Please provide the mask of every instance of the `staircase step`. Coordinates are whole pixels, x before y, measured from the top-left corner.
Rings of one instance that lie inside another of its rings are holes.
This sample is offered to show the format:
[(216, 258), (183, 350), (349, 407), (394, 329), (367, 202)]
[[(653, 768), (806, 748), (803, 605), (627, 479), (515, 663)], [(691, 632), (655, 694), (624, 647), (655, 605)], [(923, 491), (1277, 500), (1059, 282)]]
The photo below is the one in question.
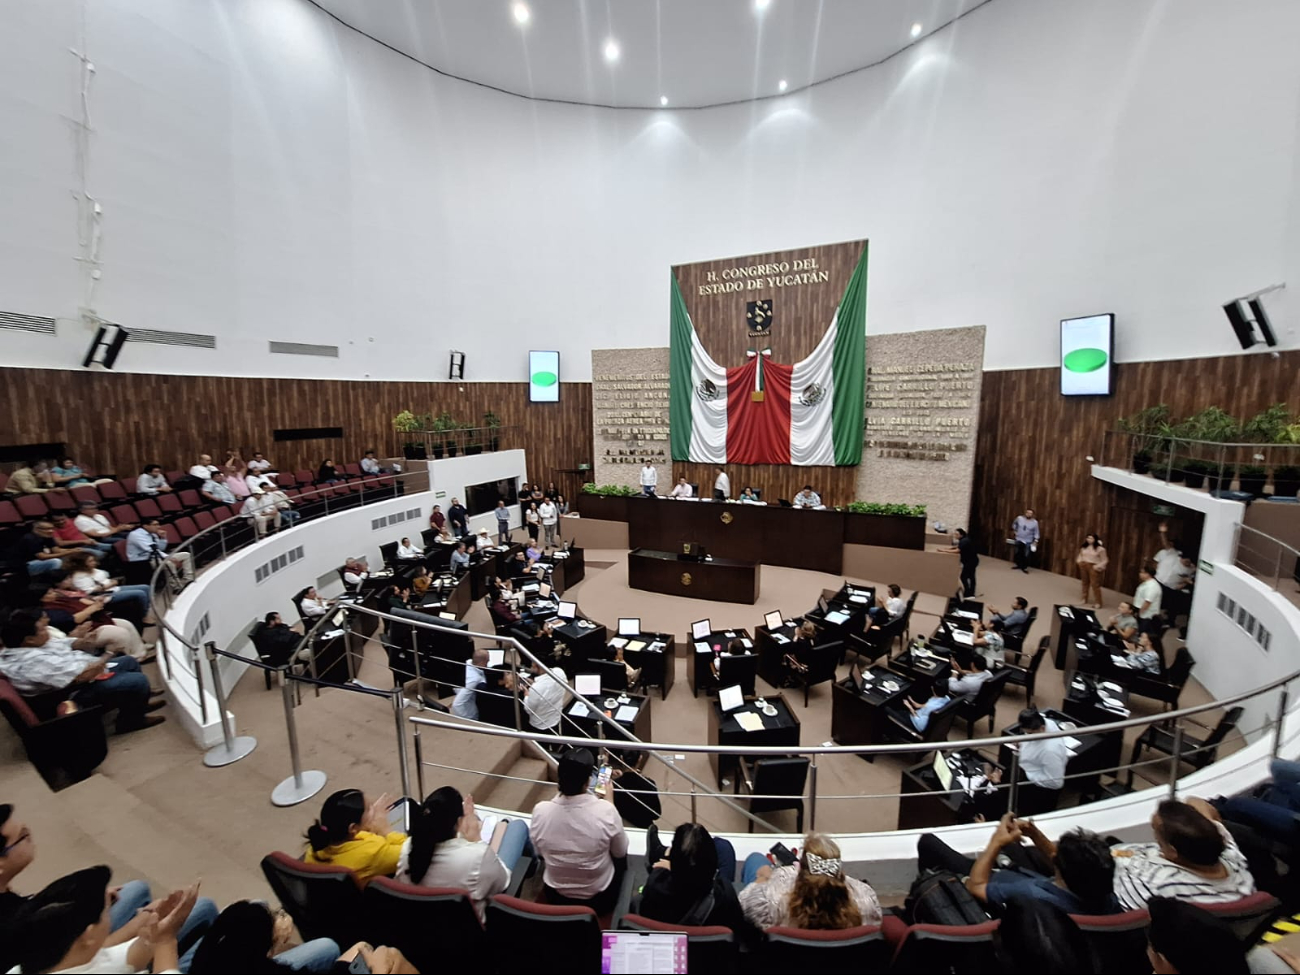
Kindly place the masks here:
[[(536, 803), (554, 795), (555, 787), (552, 781), (547, 781), (550, 767), (543, 759), (519, 756), (503, 773), (516, 778), (508, 779), (485, 779), (486, 792), (483, 796), (475, 795), (475, 802), (499, 809), (529, 813)], [(542, 780), (542, 784), (517, 779)]]

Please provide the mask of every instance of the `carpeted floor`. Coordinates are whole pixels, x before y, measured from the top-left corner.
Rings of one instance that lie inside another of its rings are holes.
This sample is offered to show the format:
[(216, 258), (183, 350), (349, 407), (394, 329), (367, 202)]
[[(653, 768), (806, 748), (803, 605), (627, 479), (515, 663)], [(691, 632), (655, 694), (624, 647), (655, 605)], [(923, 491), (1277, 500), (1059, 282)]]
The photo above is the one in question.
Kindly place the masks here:
[[(305, 765), (330, 775), (324, 794), (300, 806), (281, 810), (269, 802), (273, 787), (290, 773), (281, 694), (252, 673), (237, 686), (229, 701), (239, 733), (256, 735), (260, 747), (244, 761), (221, 770), (203, 767), (200, 754), (176, 723), (111, 741), (110, 757), (90, 780), (52, 795), (24, 759), (20, 744), (6, 726), (0, 734), (1, 802), (14, 802), (35, 831), (41, 853), (20, 886), (28, 891), (69, 870), (92, 863), (109, 863), (120, 877), (145, 877), (161, 888), (204, 877), (204, 891), (218, 900), (270, 896), (257, 864), (271, 849), (300, 850), (301, 835), (327, 792), (347, 787), (396, 792), (399, 783), (394, 714), (386, 700), (336, 691), (306, 696), (296, 714)], [(716, 627), (755, 627), (770, 608), (793, 615), (809, 608), (823, 588), (836, 588), (844, 579), (827, 574), (763, 566), (761, 600), (754, 606), (709, 603), (628, 590), (625, 551), (588, 551), (588, 578), (570, 592), (585, 614), (614, 626), (618, 616), (637, 616), (682, 638), (691, 622), (709, 616)], [(519, 745), (466, 732), (426, 731), (422, 736), (425, 760), (450, 768), (426, 768), (426, 790), (450, 783), (492, 805), (527, 808), (550, 789), (453, 769), (472, 769), (535, 778), (543, 774), (543, 763), (521, 754)], [(903, 761), (884, 757), (873, 764), (849, 755), (818, 762), (817, 828), (830, 831), (893, 829), (896, 823), (897, 799)], [(980, 569), (986, 601), (1004, 609), (1017, 593), (1042, 609), (1077, 598), (1076, 581), (1038, 571), (1024, 576), (1005, 563), (987, 558)], [(692, 698), (682, 657), (677, 659), (676, 683), (666, 702), (655, 696), (651, 705), (654, 738), (661, 743), (704, 741), (707, 697)], [(830, 684), (814, 688), (807, 709), (791, 691), (786, 695), (802, 723), (802, 742), (817, 745), (830, 737)], [(696, 802), (698, 820), (719, 831), (744, 831), (744, 819), (713, 798)], [(358, 677), (381, 687), (390, 682), (379, 646), (370, 643)], [(944, 603), (938, 595), (919, 596), (912, 632), (929, 631)], [(1039, 676), (1040, 705), (1058, 704), (1063, 690), (1060, 675), (1048, 661)], [(662, 828), (668, 830), (691, 815), (689, 797), (665, 798)], [(690, 793), (684, 776), (652, 764), (648, 771), (662, 790)], [(1013, 688), (1004, 698), (996, 726), (1010, 724), (1023, 704), (1023, 693)], [(680, 766), (707, 784), (712, 781), (705, 756), (684, 758)], [(488, 630), (486, 610), (477, 603), (467, 619), (473, 629)], [(1187, 705), (1207, 700), (1194, 680), (1182, 698)], [(783, 829), (794, 830), (792, 812), (771, 815)], [(889, 583), (887, 563), (872, 578), (853, 581)], [(1135, 715), (1156, 710), (1144, 701), (1135, 701)], [(1120, 597), (1107, 592), (1108, 608)], [(760, 693), (776, 693), (760, 681)], [(1043, 618), (1036, 633), (1048, 632)]]

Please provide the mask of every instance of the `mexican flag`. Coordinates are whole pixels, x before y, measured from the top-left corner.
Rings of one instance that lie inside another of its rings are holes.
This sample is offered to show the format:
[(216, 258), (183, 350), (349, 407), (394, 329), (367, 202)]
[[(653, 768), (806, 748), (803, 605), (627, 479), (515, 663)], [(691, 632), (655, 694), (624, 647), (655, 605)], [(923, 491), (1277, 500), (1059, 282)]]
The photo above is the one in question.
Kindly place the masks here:
[(672, 278), (670, 361), (670, 428), (672, 460), (717, 464), (775, 464), (853, 466), (861, 462), (863, 442), (867, 252), (866, 246), (824, 336), (808, 357), (792, 365), (771, 362), (767, 349), (751, 349), (743, 365), (727, 368), (717, 365), (703, 348), (685, 306), (676, 279)]

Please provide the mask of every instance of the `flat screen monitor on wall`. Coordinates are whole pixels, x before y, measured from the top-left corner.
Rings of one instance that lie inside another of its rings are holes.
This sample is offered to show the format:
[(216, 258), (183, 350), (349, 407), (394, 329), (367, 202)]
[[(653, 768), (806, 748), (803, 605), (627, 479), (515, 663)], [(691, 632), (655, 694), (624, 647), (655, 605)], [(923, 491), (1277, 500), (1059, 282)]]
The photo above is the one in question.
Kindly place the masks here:
[(499, 501), (504, 501), (507, 506), (515, 504), (518, 488), (518, 478), (507, 478), (466, 486), (465, 491), (466, 506), (469, 514), (474, 515), (485, 513), (495, 509)]
[(1113, 313), (1061, 320), (1060, 325), (1060, 387), (1062, 395), (1110, 395), (1113, 390), (1114, 365), (1113, 354), (1114, 320)]
[(529, 394), (531, 402), (558, 402), (560, 383), (559, 351), (540, 351), (534, 350), (529, 352)]

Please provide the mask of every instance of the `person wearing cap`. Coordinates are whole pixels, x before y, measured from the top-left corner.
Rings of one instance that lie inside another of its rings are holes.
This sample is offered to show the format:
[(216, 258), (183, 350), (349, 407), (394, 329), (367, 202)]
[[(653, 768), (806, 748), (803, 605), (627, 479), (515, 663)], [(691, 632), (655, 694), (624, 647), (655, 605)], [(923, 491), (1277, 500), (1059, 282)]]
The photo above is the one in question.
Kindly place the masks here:
[(586, 747), (567, 750), (559, 760), (557, 774), (559, 793), (555, 799), (542, 801), (534, 807), (530, 828), (531, 843), (545, 862), (544, 881), (548, 901), (553, 904), (579, 904), (592, 907), (599, 915), (614, 908), (618, 893), (618, 861), (625, 861), (628, 849), (628, 838), (614, 803), (612, 785), (605, 787), (603, 798), (587, 791), (597, 763), (594, 754)]

